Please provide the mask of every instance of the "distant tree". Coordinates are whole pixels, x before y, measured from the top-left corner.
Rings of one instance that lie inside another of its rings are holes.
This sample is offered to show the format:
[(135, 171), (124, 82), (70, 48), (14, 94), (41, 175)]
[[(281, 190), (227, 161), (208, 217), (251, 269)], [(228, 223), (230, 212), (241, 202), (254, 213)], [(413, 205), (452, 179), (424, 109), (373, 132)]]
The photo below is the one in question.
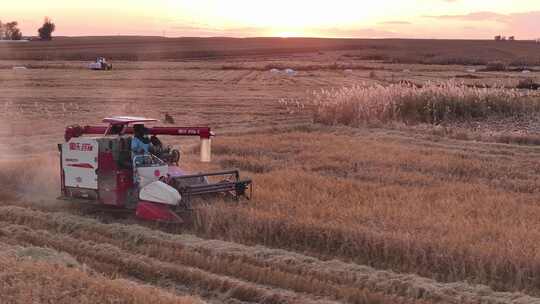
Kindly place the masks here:
[(508, 40), (507, 39), (507, 37), (506, 36), (502, 36), (501, 40), (504, 41)]
[(508, 40), (511, 41), (515, 41), (515, 36), (512, 36), (508, 37)]
[(501, 41), (502, 40), (502, 36), (500, 35), (498, 35), (494, 37), (494, 40), (497, 41)]
[(49, 17), (45, 17), (43, 26), (42, 27), (38, 29), (39, 37), (43, 40), (52, 40), (52, 34), (55, 30), (55, 25)]
[(0, 23), (0, 30), (1, 38), (7, 40), (21, 40), (22, 38), (22, 34), (20, 30), (18, 28), (18, 22), (14, 21), (3, 24)]

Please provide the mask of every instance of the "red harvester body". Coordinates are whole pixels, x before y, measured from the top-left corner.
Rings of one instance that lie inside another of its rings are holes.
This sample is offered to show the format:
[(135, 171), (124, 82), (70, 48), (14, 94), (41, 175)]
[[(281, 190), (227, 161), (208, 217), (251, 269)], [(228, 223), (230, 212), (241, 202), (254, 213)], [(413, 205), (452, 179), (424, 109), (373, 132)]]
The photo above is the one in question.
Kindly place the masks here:
[[(252, 183), (250, 179), (241, 179), (238, 170), (193, 174), (187, 173), (179, 167), (180, 152), (169, 147), (163, 147), (160, 140), (148, 154), (134, 155), (131, 150), (134, 129), (129, 125), (155, 122), (157, 120), (137, 117), (114, 117), (103, 119), (109, 126), (68, 126), (65, 132), (65, 143), (59, 144), (61, 172), (61, 198), (121, 208), (134, 209), (137, 217), (147, 220), (166, 222), (181, 222), (178, 212), (192, 210), (192, 199), (201, 196), (207, 197), (219, 194), (227, 194), (238, 200), (243, 197), (250, 199), (252, 190)], [(146, 133), (155, 136), (159, 135), (178, 136), (198, 136), (201, 140), (201, 161), (210, 161), (210, 141), (214, 135), (209, 127), (154, 127), (146, 129)]]

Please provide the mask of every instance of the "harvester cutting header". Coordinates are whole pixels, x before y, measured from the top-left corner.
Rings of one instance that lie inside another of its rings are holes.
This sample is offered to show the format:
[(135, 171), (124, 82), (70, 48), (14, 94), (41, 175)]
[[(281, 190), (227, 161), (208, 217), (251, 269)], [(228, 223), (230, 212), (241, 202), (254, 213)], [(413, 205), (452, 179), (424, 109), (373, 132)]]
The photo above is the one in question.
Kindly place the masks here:
[(164, 145), (157, 135), (180, 136), (198, 136), (201, 141), (201, 161), (208, 163), (211, 159), (211, 139), (214, 135), (209, 127), (153, 127), (147, 128), (144, 124), (158, 121), (154, 119), (135, 117), (113, 117), (102, 120), (109, 126), (68, 126), (65, 131), (65, 143), (59, 144), (61, 172), (61, 186), (62, 198), (76, 200), (120, 208), (135, 209), (137, 218), (167, 222), (181, 222), (178, 212), (192, 209), (192, 201), (194, 197), (222, 194), (230, 195), (235, 199), (251, 197), (252, 183), (250, 179), (240, 179), (240, 174), (238, 170), (191, 174), (184, 171), (179, 167), (180, 151)]

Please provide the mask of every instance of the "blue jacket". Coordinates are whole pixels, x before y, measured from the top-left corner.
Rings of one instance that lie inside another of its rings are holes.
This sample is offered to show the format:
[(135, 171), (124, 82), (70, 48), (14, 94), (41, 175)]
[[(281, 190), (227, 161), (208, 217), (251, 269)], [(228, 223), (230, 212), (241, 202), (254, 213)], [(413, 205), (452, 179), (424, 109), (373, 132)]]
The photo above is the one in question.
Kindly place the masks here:
[[(143, 143), (139, 138), (135, 137), (134, 136), (131, 142), (131, 150), (133, 155), (135, 155), (148, 154), (150, 145), (149, 143), (147, 144)], [(141, 153), (141, 150), (145, 152)]]

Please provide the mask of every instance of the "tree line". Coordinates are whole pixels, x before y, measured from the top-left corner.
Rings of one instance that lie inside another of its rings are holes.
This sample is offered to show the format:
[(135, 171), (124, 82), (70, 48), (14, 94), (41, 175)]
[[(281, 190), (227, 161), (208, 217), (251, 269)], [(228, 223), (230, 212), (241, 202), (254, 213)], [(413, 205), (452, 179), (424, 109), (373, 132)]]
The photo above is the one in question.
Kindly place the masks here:
[[(23, 34), (18, 27), (18, 22), (14, 21), (6, 23), (3, 23), (0, 19), (0, 40), (20, 40), (23, 38)], [(55, 25), (50, 18), (46, 17), (42, 26), (38, 30), (38, 35), (41, 40), (52, 40), (52, 34), (55, 30), (56, 26)]]

